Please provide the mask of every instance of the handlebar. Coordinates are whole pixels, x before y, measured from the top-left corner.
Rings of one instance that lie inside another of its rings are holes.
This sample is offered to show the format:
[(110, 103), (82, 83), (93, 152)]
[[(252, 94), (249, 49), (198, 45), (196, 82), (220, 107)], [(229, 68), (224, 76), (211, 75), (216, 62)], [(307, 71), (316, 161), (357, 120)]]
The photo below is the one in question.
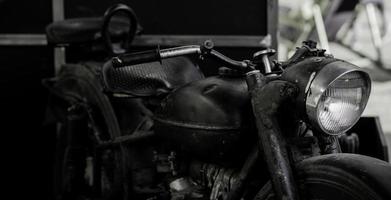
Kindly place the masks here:
[(207, 41), (201, 46), (197, 45), (183, 46), (173, 48), (161, 49), (158, 48), (154, 50), (139, 52), (134, 53), (122, 54), (112, 59), (112, 63), (114, 68), (119, 68), (127, 66), (139, 64), (149, 62), (157, 61), (161, 62), (161, 60), (169, 58), (187, 55), (195, 55), (209, 56), (218, 60), (222, 62), (228, 66), (225, 66), (235, 70), (248, 72), (253, 69), (253, 64), (248, 61), (237, 61), (230, 58), (213, 49), (213, 44), (211, 41)]

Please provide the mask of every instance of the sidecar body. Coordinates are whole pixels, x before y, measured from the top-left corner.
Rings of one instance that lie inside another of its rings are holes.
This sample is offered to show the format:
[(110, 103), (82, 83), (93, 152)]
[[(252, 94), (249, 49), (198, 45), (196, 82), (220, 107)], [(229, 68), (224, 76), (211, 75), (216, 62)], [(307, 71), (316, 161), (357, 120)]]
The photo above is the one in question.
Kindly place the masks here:
[[(370, 117), (361, 117), (357, 123), (353, 128), (348, 131), (347, 135), (354, 133), (358, 135), (359, 142), (358, 147), (358, 151), (357, 153), (373, 157), (389, 162), (389, 158), (387, 142), (381, 126), (380, 121), (378, 117)], [(341, 147), (344, 148), (344, 146)]]

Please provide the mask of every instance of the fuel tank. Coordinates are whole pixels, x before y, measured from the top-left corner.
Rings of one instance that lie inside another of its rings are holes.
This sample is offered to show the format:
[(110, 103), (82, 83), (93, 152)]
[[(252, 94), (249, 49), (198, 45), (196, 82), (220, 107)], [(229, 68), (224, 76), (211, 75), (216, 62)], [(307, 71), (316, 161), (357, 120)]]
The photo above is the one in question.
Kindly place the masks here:
[(250, 146), (251, 136), (254, 129), (254, 123), (252, 123), (252, 114), (246, 82), (244, 77), (220, 75), (193, 82), (182, 87), (173, 92), (164, 99), (155, 114), (155, 130), (157, 136), (183, 151), (191, 154), (202, 159), (209, 159), (214, 161), (233, 160), (239, 157), (247, 151)]

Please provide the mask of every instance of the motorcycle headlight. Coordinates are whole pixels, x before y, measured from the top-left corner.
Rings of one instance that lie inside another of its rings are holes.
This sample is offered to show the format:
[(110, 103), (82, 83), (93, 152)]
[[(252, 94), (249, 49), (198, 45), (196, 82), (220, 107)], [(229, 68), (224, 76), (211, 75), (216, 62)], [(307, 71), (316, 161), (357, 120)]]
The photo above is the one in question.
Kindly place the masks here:
[(332, 135), (336, 135), (344, 132), (351, 128), (358, 120), (364, 110), (369, 98), (371, 87), (371, 82), (368, 74), (357, 67), (349, 63), (340, 61), (334, 61), (319, 67), (319, 63), (314, 63), (313, 67), (307, 65), (306, 70), (298, 70), (301, 74), (299, 77), (307, 76), (306, 80), (305, 87), (300, 89), (303, 91), (302, 98), (304, 98), (305, 108), (305, 112), (309, 120), (314, 127), (323, 132)]

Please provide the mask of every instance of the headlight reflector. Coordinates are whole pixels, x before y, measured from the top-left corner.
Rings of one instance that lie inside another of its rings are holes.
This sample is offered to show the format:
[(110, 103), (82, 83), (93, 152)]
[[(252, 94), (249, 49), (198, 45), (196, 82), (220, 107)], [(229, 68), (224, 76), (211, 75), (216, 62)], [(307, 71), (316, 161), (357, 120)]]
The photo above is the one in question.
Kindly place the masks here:
[(343, 75), (330, 84), (321, 96), (317, 108), (317, 120), (321, 129), (327, 133), (334, 135), (345, 131), (355, 124), (358, 119), (361, 115), (367, 103), (369, 96), (369, 87), (368, 82), (364, 73), (360, 71), (352, 71)]

